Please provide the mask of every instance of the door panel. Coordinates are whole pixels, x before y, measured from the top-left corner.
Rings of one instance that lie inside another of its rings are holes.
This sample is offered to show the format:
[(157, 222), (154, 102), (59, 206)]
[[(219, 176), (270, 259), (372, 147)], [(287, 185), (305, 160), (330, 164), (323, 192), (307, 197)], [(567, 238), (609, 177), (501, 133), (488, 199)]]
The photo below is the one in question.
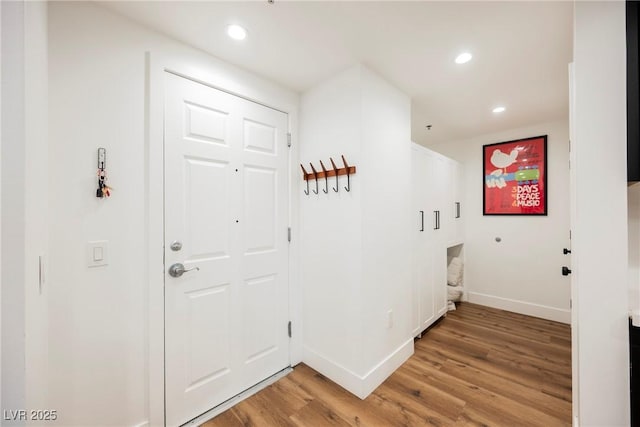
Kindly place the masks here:
[[(229, 307), (230, 303), (228, 284), (185, 293), (186, 302), (185, 306), (187, 313), (187, 340), (184, 344), (191, 350), (188, 354), (189, 360), (187, 364), (189, 368), (187, 389), (192, 389), (200, 386), (205, 383), (230, 373), (229, 363), (230, 359), (229, 349), (230, 335)], [(213, 325), (209, 330), (205, 330), (198, 325), (206, 324)], [(211, 336), (214, 340), (219, 345), (211, 345)]]
[(228, 118), (229, 112), (216, 110), (186, 101), (184, 102), (185, 114), (185, 138), (191, 140), (217, 144), (228, 145)]
[[(288, 220), (288, 198), (286, 134), (288, 118), (285, 114), (177, 76), (167, 73), (165, 101), (165, 270), (165, 311), (166, 425), (180, 425), (209, 410), (289, 365), (288, 312), (288, 245), (286, 240)], [(168, 274), (169, 266), (181, 262), (187, 270), (180, 278)], [(181, 250), (170, 249), (174, 240), (182, 243)]]
[(269, 169), (250, 166), (244, 166), (245, 221), (246, 236), (244, 251), (245, 255), (268, 252), (276, 250), (276, 232), (278, 214), (277, 205), (277, 172), (273, 169)]
[(222, 162), (189, 158), (184, 158), (185, 168), (185, 223), (186, 229), (184, 246), (187, 260), (204, 260), (229, 256), (229, 241), (230, 237), (229, 226), (231, 217), (229, 204), (216, 202), (222, 200), (230, 200), (229, 188), (231, 181), (230, 165), (226, 162)]

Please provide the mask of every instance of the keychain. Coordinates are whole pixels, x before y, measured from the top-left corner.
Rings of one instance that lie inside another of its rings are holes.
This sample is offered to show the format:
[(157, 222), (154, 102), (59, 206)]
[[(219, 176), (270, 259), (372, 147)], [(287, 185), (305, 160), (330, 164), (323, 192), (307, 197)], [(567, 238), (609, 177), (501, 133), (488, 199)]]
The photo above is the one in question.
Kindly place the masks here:
[(106, 185), (106, 172), (105, 168), (106, 158), (106, 150), (103, 148), (98, 148), (98, 168), (97, 172), (98, 182), (98, 188), (96, 192), (96, 197), (101, 198), (106, 198), (110, 197), (112, 189)]

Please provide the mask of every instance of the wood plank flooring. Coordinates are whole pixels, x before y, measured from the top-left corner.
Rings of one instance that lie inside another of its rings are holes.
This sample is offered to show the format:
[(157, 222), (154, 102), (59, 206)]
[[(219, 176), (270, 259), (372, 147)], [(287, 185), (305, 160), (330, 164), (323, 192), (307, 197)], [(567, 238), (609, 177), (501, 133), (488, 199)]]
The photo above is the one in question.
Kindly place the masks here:
[(289, 375), (206, 423), (205, 427), (241, 427), (302, 426), (306, 427), (351, 426), (393, 427), (398, 426), (545, 426), (571, 426), (571, 347), (569, 326), (558, 323), (467, 303), (459, 303), (458, 308), (427, 331), (415, 344), (415, 354), (365, 400), (355, 397), (322, 375), (301, 363)]

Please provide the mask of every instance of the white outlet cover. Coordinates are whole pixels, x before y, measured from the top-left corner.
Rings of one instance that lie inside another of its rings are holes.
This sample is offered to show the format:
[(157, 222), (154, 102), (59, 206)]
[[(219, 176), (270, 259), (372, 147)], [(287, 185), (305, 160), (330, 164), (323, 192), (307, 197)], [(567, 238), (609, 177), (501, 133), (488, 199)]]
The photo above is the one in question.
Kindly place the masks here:
[(99, 241), (89, 241), (87, 244), (87, 266), (91, 268), (92, 267), (97, 267), (104, 266), (108, 265), (108, 241), (104, 240)]

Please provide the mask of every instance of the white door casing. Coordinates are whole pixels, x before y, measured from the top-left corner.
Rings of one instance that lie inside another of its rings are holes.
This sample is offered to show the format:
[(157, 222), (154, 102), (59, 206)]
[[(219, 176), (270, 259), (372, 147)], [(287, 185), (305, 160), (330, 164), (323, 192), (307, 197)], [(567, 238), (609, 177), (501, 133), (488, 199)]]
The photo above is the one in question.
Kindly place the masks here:
[[(571, 344), (572, 366), (572, 406), (573, 424), (577, 427), (579, 426), (579, 374), (579, 347), (578, 334), (579, 330), (578, 319), (578, 309), (579, 299), (577, 283), (578, 275), (578, 271), (573, 271), (570, 277), (571, 295)], [(574, 63), (570, 63), (568, 68), (569, 72), (569, 147), (570, 151), (569, 156), (570, 214), (570, 227), (576, 223), (577, 216), (576, 205), (576, 174), (575, 170), (576, 152), (574, 144), (575, 106), (575, 92)], [(570, 260), (573, 262), (577, 255), (572, 253)]]
[[(214, 407), (289, 365), (288, 308), (288, 251), (287, 234), (288, 214), (287, 115), (283, 113), (169, 73), (165, 73), (165, 307), (166, 425), (182, 424)], [(187, 271), (180, 277), (171, 277), (167, 272), (174, 263), (182, 263)], [(176, 241), (182, 244), (181, 250), (171, 250), (171, 244)]]

